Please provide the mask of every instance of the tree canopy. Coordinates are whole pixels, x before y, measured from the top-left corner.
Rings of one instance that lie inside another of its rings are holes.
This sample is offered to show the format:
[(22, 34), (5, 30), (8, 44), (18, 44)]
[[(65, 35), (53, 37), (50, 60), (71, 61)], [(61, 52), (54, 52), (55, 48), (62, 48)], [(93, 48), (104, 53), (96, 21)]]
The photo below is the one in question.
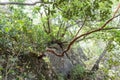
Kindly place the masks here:
[[(87, 72), (84, 70), (88, 70), (88, 68), (76, 66), (74, 70), (70, 70), (74, 72), (69, 73), (70, 77), (70, 80), (86, 80), (85, 77), (86, 76), (91, 79), (89, 74), (94, 74), (92, 73), (98, 72), (95, 80), (97, 80), (101, 70), (106, 76), (101, 79), (110, 79), (114, 80), (119, 79), (120, 74), (118, 74), (120, 71), (113, 73), (116, 75), (109, 76), (108, 72), (111, 70), (116, 71), (117, 68), (118, 70), (120, 66), (119, 62), (120, 58), (119, 50), (120, 52), (120, 39), (119, 41), (120, 33), (120, 5), (119, 0), (43, 0), (35, 1), (31, 2), (27, 0), (8, 0), (8, 2), (4, 1), (0, 1), (0, 53), (1, 57), (0, 66), (0, 78), (6, 80), (13, 79), (24, 80), (25, 78), (29, 79), (42, 80), (48, 80), (59, 79), (60, 74), (59, 76), (57, 72), (57, 77), (50, 76), (53, 78), (48, 77), (47, 72), (45, 75), (44, 70), (48, 71), (53, 70), (55, 76), (56, 76), (56, 71), (55, 71), (48, 66), (54, 67), (55, 66), (50, 64), (53, 62), (49, 59), (50, 55), (54, 55), (56, 60), (57, 59), (61, 58), (66, 59), (63, 57), (71, 55), (70, 52), (73, 48), (78, 54), (77, 49), (81, 46), (85, 55), (90, 59), (82, 62), (87, 66), (91, 68)], [(36, 72), (38, 68), (43, 68), (43, 71)], [(28, 74), (32, 68), (34, 75)], [(45, 66), (40, 67), (43, 63)], [(100, 65), (105, 67), (99, 68)], [(77, 78), (74, 76), (81, 75)], [(56, 45), (60, 47), (58, 49)], [(96, 59), (94, 55), (98, 57)], [(33, 65), (37, 65), (34, 68)], [(23, 74), (19, 73), (23, 71)], [(10, 77), (14, 75), (16, 77)], [(68, 77), (65, 79), (69, 79)], [(78, 60), (80, 59), (75, 58)], [(39, 63), (40, 65), (36, 64)]]

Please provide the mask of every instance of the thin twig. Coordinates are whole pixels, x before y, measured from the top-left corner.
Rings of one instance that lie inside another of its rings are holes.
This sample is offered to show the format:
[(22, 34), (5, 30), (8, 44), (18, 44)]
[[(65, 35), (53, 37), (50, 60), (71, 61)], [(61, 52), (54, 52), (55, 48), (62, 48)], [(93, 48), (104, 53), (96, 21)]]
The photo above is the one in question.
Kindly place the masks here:
[(113, 16), (114, 17), (120, 8), (120, 3), (119, 3), (117, 8), (114, 13)]
[(79, 29), (74, 37), (74, 38), (78, 36), (76, 35), (78, 35), (80, 31), (83, 27), (85, 24), (87, 16), (86, 18), (85, 16), (85, 19), (83, 23)]
[(48, 29), (48, 33), (51, 33), (51, 29), (50, 22), (50, 7), (48, 7), (48, 8), (47, 21)]
[[(43, 26), (43, 28), (46, 33), (47, 33), (47, 30), (44, 23), (42, 24)], [(42, 13), (41, 12), (40, 15), (42, 19), (43, 17)]]
[(45, 2), (37, 1), (33, 3), (28, 3), (16, 2), (0, 2), (0, 5), (23, 5), (26, 6), (24, 5), (29, 6), (33, 6), (40, 3), (45, 4), (52, 4), (54, 2)]
[(61, 23), (59, 27), (59, 29), (57, 33), (57, 39), (60, 35), (60, 32), (62, 28), (63, 26), (64, 28), (64, 23), (63, 22), (59, 22)]

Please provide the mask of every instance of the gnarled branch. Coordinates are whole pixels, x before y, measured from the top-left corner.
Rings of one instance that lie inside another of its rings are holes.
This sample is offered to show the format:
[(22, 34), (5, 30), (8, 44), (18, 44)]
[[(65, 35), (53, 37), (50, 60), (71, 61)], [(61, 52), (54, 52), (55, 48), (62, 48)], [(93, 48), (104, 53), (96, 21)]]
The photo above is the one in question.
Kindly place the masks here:
[(69, 51), (69, 50), (74, 43), (76, 41), (80, 38), (91, 34), (95, 32), (97, 32), (103, 30), (104, 30), (105, 26), (115, 18), (119, 16), (120, 16), (120, 14), (118, 15), (113, 17), (108, 20), (99, 28), (85, 33), (80, 35), (80, 36), (74, 38), (69, 44), (67, 48), (68, 49), (66, 49), (60, 54), (59, 52), (59, 54), (54, 51), (55, 50), (50, 49), (46, 49), (46, 51), (50, 52), (55, 55), (59, 57), (63, 57), (66, 52)]

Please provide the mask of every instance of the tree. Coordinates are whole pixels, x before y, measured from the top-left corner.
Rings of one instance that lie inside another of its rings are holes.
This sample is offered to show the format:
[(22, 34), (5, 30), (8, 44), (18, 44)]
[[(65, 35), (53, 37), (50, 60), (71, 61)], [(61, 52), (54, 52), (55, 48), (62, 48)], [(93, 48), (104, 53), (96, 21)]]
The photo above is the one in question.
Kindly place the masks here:
[[(118, 7), (114, 13), (113, 15), (112, 11), (113, 1), (111, 0), (106, 0), (108, 1), (102, 0), (93, 0), (95, 1), (87, 0), (43, 0), (32, 3), (28, 3), (23, 0), (17, 0), (16, 2), (13, 0), (9, 2), (0, 2), (0, 5), (7, 5), (7, 8), (10, 13), (11, 14), (0, 13), (2, 19), (0, 21), (0, 36), (1, 34), (0, 41), (0, 46), (1, 44), (0, 51), (2, 53), (11, 53), (13, 57), (14, 56), (20, 56), (24, 54), (28, 54), (36, 57), (40, 59), (44, 56), (46, 56), (45, 52), (49, 52), (52, 56), (52, 54), (59, 57), (63, 57), (71, 48), (72, 46), (82, 40), (82, 41), (90, 39), (104, 39), (104, 41), (108, 41), (112, 38), (119, 46), (119, 28), (116, 24), (116, 27), (113, 27), (117, 22), (112, 19), (118, 18), (120, 14), (117, 14), (119, 10), (120, 6), (118, 6)], [(55, 43), (56, 44), (63, 50), (60, 54), (56, 50), (56, 46), (54, 47)], [(101, 36), (102, 34), (107, 35), (102, 37)], [(35, 20), (37, 20), (37, 23), (35, 23)], [(111, 23), (109, 22), (114, 22), (115, 24)], [(26, 7), (29, 6), (28, 8)], [(94, 33), (97, 32), (99, 33)], [(113, 34), (116, 33), (115, 35)]]

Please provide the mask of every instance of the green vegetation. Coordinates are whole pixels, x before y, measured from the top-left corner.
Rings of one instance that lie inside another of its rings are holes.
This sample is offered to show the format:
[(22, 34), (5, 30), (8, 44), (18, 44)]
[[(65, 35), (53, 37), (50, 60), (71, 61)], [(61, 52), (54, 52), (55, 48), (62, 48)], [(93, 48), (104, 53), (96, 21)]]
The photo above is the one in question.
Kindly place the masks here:
[(75, 65), (75, 69), (74, 67), (72, 71), (71, 72), (72, 77), (71, 75), (72, 78), (70, 79), (74, 80), (81, 79), (82, 80), (84, 78), (85, 74), (85, 69), (79, 65), (77, 65), (76, 67)]
[(119, 80), (120, 78), (120, 20), (119, 22), (120, 14), (120, 7), (119, 0), (41, 0), (37, 2), (33, 1), (33, 3), (29, 3), (29, 1), (25, 0), (9, 0), (6, 3), (4, 0), (0, 0), (0, 80)]

